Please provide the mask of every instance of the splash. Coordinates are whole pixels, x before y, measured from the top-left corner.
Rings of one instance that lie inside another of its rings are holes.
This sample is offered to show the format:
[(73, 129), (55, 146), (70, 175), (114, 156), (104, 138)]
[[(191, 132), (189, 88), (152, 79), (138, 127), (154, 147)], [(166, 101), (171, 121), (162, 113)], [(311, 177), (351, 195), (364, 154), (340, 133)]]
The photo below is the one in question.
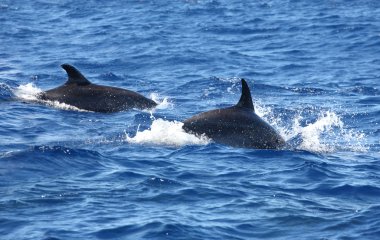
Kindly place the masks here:
[[(258, 105), (256, 107), (256, 113), (277, 129), (287, 142), (291, 143), (291, 147), (297, 149), (320, 153), (329, 153), (339, 151), (347, 151), (364, 152), (368, 150), (368, 148), (365, 143), (366, 141), (366, 136), (363, 132), (347, 128), (339, 114), (331, 110), (322, 110), (315, 109), (311, 112), (306, 113), (301, 111), (292, 116), (290, 121), (286, 121), (282, 120), (283, 115), (282, 114), (275, 116), (271, 108)], [(313, 122), (303, 121), (307, 118), (303, 115), (308, 115), (308, 119), (312, 114), (317, 114), (317, 119)]]
[(30, 101), (38, 101), (37, 96), (38, 94), (42, 92), (42, 90), (38, 88), (32, 83), (28, 83), (28, 84), (18, 86), (13, 92), (16, 97), (23, 100)]
[(175, 146), (177, 147), (187, 145), (206, 145), (211, 141), (205, 136), (198, 137), (194, 135), (186, 133), (182, 128), (183, 124), (182, 122), (174, 121), (168, 121), (161, 119), (154, 119), (150, 128), (150, 129), (142, 131), (140, 133), (139, 129), (134, 137), (126, 136), (126, 140), (131, 143), (144, 144), (160, 145)]
[(40, 102), (52, 107), (65, 110), (71, 110), (75, 111), (88, 112), (87, 110), (80, 109), (76, 107), (63, 103), (56, 101), (49, 101), (41, 100), (37, 98), (38, 94), (42, 92), (42, 90), (37, 87), (33, 84), (32, 83), (28, 83), (28, 84), (18, 86), (17, 88), (13, 90), (14, 95), (18, 98), (25, 101), (36, 102)]
[(304, 127), (300, 127), (299, 123), (296, 120), (294, 123), (294, 129), (298, 130), (302, 137), (303, 141), (300, 147), (306, 149), (318, 152), (333, 152), (341, 150), (347, 150), (359, 152), (367, 151), (368, 150), (363, 143), (365, 140), (366, 135), (362, 132), (355, 131), (355, 130), (346, 128), (344, 123), (339, 115), (334, 112), (328, 111), (320, 115), (315, 123), (311, 123)]
[[(302, 141), (299, 147), (302, 149), (308, 150), (316, 152), (333, 152), (335, 149), (335, 145), (336, 141), (333, 138), (340, 137), (340, 133), (344, 126), (342, 121), (335, 112), (326, 111), (328, 112), (322, 114), (315, 122), (302, 127), (300, 123), (301, 117), (294, 119), (293, 130), (294, 128), (295, 133), (302, 135)], [(329, 139), (331, 141), (325, 141)]]
[(155, 109), (168, 109), (168, 108), (172, 109), (174, 106), (174, 104), (169, 101), (168, 97), (166, 97), (162, 98), (159, 94), (155, 93), (151, 93), (150, 96), (150, 98), (158, 104)]

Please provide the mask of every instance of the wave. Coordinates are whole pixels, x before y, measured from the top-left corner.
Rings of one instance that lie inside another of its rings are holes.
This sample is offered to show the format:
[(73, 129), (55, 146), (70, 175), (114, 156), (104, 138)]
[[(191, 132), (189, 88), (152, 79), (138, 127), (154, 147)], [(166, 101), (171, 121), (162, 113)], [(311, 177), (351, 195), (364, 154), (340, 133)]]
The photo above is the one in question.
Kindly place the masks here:
[(0, 83), (0, 100), (2, 101), (6, 101), (12, 98), (13, 96), (12, 88), (8, 85), (4, 83)]
[[(103, 157), (99, 152), (81, 149), (68, 148), (61, 146), (52, 146), (42, 145), (40, 146), (34, 146), (27, 150), (7, 152), (6, 154), (0, 155), (0, 162), (2, 166), (0, 169), (0, 179), (12, 177), (14, 179), (30, 179), (34, 177), (40, 177), (44, 176), (47, 177), (53, 175), (57, 177), (63, 176), (69, 174), (76, 174), (79, 172), (95, 171), (105, 168), (106, 165), (103, 161)], [(88, 161), (88, 159), (92, 159), (92, 161)]]

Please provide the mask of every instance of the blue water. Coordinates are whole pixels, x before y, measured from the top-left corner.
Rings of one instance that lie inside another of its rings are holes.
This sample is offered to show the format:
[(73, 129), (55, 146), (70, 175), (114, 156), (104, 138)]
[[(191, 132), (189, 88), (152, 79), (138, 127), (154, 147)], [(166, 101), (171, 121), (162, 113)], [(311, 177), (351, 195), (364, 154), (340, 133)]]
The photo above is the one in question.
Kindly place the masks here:
[[(0, 0), (0, 239), (380, 239), (380, 133), (379, 128), (380, 104), (380, 0), (343, 1), (271, 0), (249, 1), (227, 0), (129, 1), (50, 1)], [(276, 151), (233, 148), (183, 133), (180, 122), (196, 113), (235, 104), (240, 96), (240, 80), (243, 76), (250, 84), (256, 111), (290, 142), (288, 149)], [(56, 103), (36, 102), (35, 93), (61, 85), (66, 81), (66, 73), (59, 67), (63, 63), (73, 64), (94, 83), (132, 89), (161, 103), (155, 111), (133, 111), (108, 114), (86, 112)]]

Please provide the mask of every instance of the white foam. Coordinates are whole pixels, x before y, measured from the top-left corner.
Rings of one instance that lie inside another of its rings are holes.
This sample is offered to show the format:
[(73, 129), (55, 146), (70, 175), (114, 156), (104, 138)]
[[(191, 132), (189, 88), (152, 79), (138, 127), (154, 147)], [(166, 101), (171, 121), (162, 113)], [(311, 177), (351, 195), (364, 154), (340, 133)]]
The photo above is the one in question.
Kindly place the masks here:
[(78, 108), (74, 106), (67, 104), (56, 101), (42, 101), (42, 100), (40, 101), (52, 107), (57, 108), (64, 110), (76, 111), (83, 112), (92, 112), (90, 111)]
[(142, 131), (137, 130), (136, 136), (132, 137), (126, 136), (126, 140), (131, 143), (140, 144), (164, 145), (169, 146), (178, 146), (176, 147), (187, 145), (206, 145), (211, 141), (205, 136), (198, 137), (194, 135), (186, 133), (182, 128), (183, 124), (182, 122), (174, 121), (168, 121), (161, 119), (154, 119), (150, 128), (150, 129)]
[(301, 134), (302, 138), (302, 142), (299, 147), (306, 150), (317, 152), (333, 152), (342, 150), (347, 151), (363, 152), (368, 150), (364, 143), (366, 137), (364, 133), (356, 130), (347, 128), (341, 118), (337, 113), (330, 111), (320, 112), (318, 119), (314, 123), (310, 123), (303, 127), (301, 127), (297, 119), (294, 120), (293, 128), (295, 132)]
[(37, 98), (38, 94), (42, 92), (42, 90), (37, 87), (32, 83), (28, 83), (28, 84), (18, 86), (18, 87), (13, 90), (14, 95), (18, 98), (22, 100), (34, 102), (40, 102), (53, 107), (65, 110), (70, 110), (86, 112), (86, 110), (80, 109), (76, 107), (63, 103), (56, 101), (49, 101), (41, 100)]
[[(296, 133), (300, 133), (302, 137), (302, 142), (299, 147), (302, 149), (304, 149), (316, 152), (330, 152), (334, 151), (334, 142), (331, 142), (332, 138), (337, 134), (336, 130), (342, 129), (344, 125), (343, 123), (336, 113), (328, 111), (320, 115), (316, 122), (311, 123), (304, 127), (301, 127), (298, 119), (295, 118), (293, 128)], [(328, 142), (323, 143), (322, 134), (327, 134), (324, 138), (330, 138), (330, 143)]]
[(28, 83), (28, 84), (18, 86), (13, 92), (17, 98), (28, 101), (38, 101), (37, 96), (42, 90), (38, 88), (32, 83)]
[[(270, 107), (264, 107), (259, 105), (255, 105), (255, 110), (258, 115), (262, 117), (271, 125), (279, 131), (286, 141), (298, 136), (300, 140), (296, 148), (297, 149), (321, 153), (340, 151), (350, 151), (361, 152), (369, 150), (365, 143), (366, 141), (366, 136), (363, 132), (348, 128), (344, 123), (339, 114), (331, 110), (321, 110), (315, 109), (315, 113), (317, 116), (317, 121), (308, 123), (306, 125), (301, 123), (304, 118), (303, 116), (304, 112), (299, 112), (294, 116), (290, 122), (284, 122), (281, 115), (275, 117), (272, 110)], [(306, 114), (310, 115), (310, 111)]]

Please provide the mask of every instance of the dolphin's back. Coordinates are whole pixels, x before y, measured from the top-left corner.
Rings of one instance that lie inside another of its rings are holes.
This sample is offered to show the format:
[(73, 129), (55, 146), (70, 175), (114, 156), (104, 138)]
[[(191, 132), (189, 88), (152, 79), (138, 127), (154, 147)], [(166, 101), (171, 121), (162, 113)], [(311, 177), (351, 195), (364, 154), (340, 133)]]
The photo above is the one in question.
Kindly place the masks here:
[(193, 133), (199, 135), (203, 135), (203, 134), (217, 142), (233, 146), (240, 147), (267, 149), (274, 149), (283, 147), (285, 143), (284, 139), (265, 121), (255, 114), (253, 103), (249, 87), (247, 83), (244, 79), (241, 79), (242, 87), (242, 93), (239, 102), (235, 105), (228, 108), (212, 110), (198, 114), (184, 121), (183, 129), (187, 132)]
[(97, 112), (116, 112), (135, 108), (140, 109), (146, 109), (155, 107), (157, 104), (153, 101), (135, 92), (125, 89), (115, 87), (105, 86), (93, 84), (74, 67), (68, 64), (63, 64), (62, 68), (67, 72), (68, 78), (67, 82), (61, 86), (41, 93), (38, 97), (39, 99), (44, 100), (56, 101), (74, 106), (80, 109)]
[(252, 148), (269, 149), (279, 148), (283, 146), (285, 142), (281, 136), (266, 122), (249, 109), (246, 109), (238, 107), (232, 107), (230, 108), (213, 110), (196, 115), (184, 121), (183, 127), (185, 131), (200, 135), (204, 134), (217, 142), (233, 146)]
[(129, 90), (113, 87), (111, 87), (93, 84), (83, 86), (79, 85), (64, 85), (47, 91), (42, 93), (40, 99), (45, 100), (56, 101), (74, 106), (80, 109), (97, 112), (116, 112), (135, 108), (140, 109), (154, 108), (157, 104), (153, 101), (135, 92)]

